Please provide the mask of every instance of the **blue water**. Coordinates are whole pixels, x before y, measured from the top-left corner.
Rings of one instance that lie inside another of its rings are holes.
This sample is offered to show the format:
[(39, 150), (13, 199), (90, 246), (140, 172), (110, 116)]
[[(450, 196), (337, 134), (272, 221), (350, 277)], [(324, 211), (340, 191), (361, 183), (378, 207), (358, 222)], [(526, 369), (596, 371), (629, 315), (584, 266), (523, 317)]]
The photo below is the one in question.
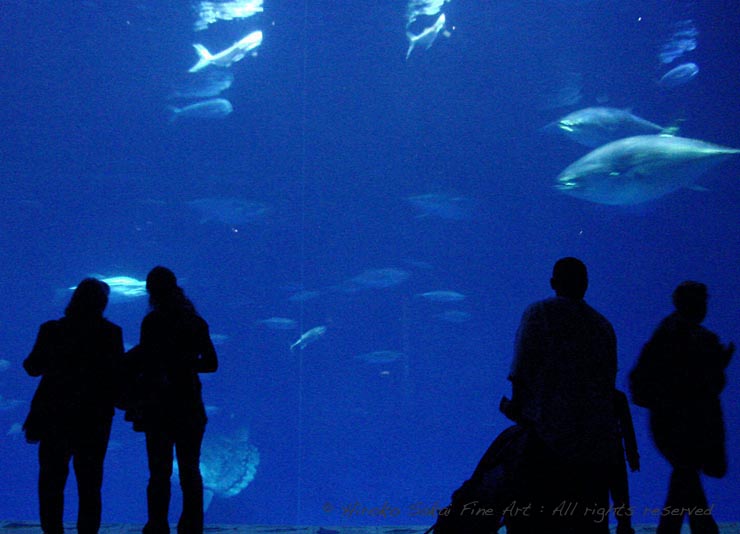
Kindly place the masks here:
[[(141, 1), (8, 2), (0, 21), (3, 50), (0, 242), (0, 347), (0, 473), (0, 518), (36, 518), (36, 450), (17, 433), (36, 385), (20, 368), (41, 322), (61, 315), (73, 285), (88, 275), (143, 277), (156, 263), (171, 267), (215, 334), (222, 368), (204, 381), (212, 456), (224, 460), (218, 479), (255, 476), (238, 495), (215, 494), (205, 516), (208, 523), (430, 524), (507, 421), (497, 411), (499, 397), (510, 392), (506, 379), (516, 325), (526, 304), (549, 295), (550, 267), (559, 256), (575, 255), (587, 262), (592, 282), (586, 299), (612, 321), (619, 338), (620, 385), (658, 321), (671, 310), (669, 292), (684, 278), (708, 283), (712, 298), (706, 325), (727, 341), (740, 338), (739, 158), (725, 162), (703, 175), (704, 192), (682, 190), (638, 206), (611, 207), (564, 196), (553, 188), (555, 176), (589, 149), (539, 129), (575, 109), (599, 104), (622, 108), (660, 124), (680, 126), (681, 135), (738, 148), (740, 12), (734, 2), (591, 1), (449, 2), (444, 7), (451, 35), (406, 55), (403, 0), (346, 3), (265, 0), (264, 13), (194, 31), (194, 3)], [(232, 65), (233, 85), (219, 96), (230, 99), (234, 112), (224, 118), (168, 121), (167, 94), (195, 62), (194, 41), (219, 51), (256, 28), (265, 32), (259, 52)], [(117, 415), (106, 465), (104, 522), (141, 522), (145, 519), (146, 462), (143, 439)], [(739, 364), (731, 363), (724, 397), (731, 468), (725, 479), (705, 481), (718, 520), (739, 521)], [(630, 477), (637, 523), (658, 521), (649, 511), (662, 506), (669, 469), (652, 446), (643, 409), (633, 408), (644, 468)], [(146, 297), (118, 297), (110, 303), (106, 316), (123, 327), (127, 345), (136, 344)], [(700, 74), (670, 91), (656, 83), (666, 71), (684, 61), (698, 64)], [(666, 66), (660, 51), (688, 26), (696, 30), (696, 47), (678, 43), (680, 58)], [(303, 350), (288, 350), (301, 333), (320, 324), (327, 332)], [(466, 297), (449, 303), (418, 296), (429, 291), (454, 291)], [(275, 330), (261, 322), (274, 316), (297, 321), (293, 330)], [(69, 480), (68, 515), (74, 518), (74, 482)], [(426, 212), (409, 198), (429, 194)], [(395, 357), (357, 358), (378, 351), (400, 353)], [(175, 491), (172, 518), (180, 505)]]

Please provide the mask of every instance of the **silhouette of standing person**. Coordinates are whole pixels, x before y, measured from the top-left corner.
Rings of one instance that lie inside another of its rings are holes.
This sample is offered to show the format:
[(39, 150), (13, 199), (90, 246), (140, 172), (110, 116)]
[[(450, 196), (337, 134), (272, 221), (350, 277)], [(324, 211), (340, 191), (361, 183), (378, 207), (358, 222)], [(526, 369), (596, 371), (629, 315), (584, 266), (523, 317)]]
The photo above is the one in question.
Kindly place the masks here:
[(31, 409), (23, 427), (28, 443), (39, 442), (39, 473), (38, 486), (41, 529), (47, 534), (63, 534), (64, 490), (72, 459), (78, 487), (77, 533), (82, 534), (96, 534), (101, 524), (103, 467), (113, 418), (117, 376), (123, 352), (122, 330), (102, 316), (108, 303), (109, 285), (89, 277), (76, 286), (63, 318), (42, 323), (33, 350), (22, 364), (29, 375), (42, 377), (31, 404)]
[(201, 446), (207, 420), (198, 373), (216, 372), (218, 365), (217, 356), (209, 334), (208, 324), (198, 314), (194, 306), (178, 285), (174, 273), (168, 268), (157, 266), (150, 271), (146, 280), (146, 287), (150, 297), (150, 312), (143, 318), (139, 344), (126, 355), (129, 371), (134, 377), (137, 400), (130, 404), (125, 418), (134, 422), (134, 429), (145, 432), (149, 471), (149, 480), (147, 488), (148, 520), (143, 530), (144, 534), (167, 534), (169, 530), (168, 514), (170, 499), (170, 481), (173, 470), (173, 449), (176, 455), (183, 498), (182, 512), (177, 527), (178, 534), (201, 534), (203, 530), (203, 483), (199, 465)]
[(718, 527), (712, 516), (700, 479), (700, 471), (711, 477), (723, 477), (727, 469), (724, 426), (719, 394), (725, 386), (725, 370), (735, 349), (733, 342), (724, 347), (716, 335), (701, 325), (706, 315), (708, 295), (706, 286), (700, 282), (686, 281), (677, 286), (672, 295), (675, 310), (661, 322), (641, 352), (636, 365), (630, 373), (630, 387), (634, 403), (650, 409), (650, 427), (656, 446), (673, 468), (664, 509), (670, 512), (661, 516), (657, 530), (658, 534), (676, 534), (680, 532), (686, 510), (694, 510), (687, 516), (693, 534), (719, 533)]
[(514, 358), (511, 371), (512, 397), (509, 408), (518, 415), (518, 420), (532, 429), (541, 443), (542, 455), (535, 462), (537, 472), (530, 489), (532, 501), (528, 516), (520, 514), (505, 519), (509, 534), (542, 532), (553, 533), (577, 532), (581, 534), (608, 533), (608, 520), (588, 511), (608, 507), (610, 474), (619, 450), (614, 396), (617, 367), (616, 338), (611, 323), (583, 300), (589, 283), (586, 266), (577, 258), (567, 257), (556, 261), (550, 284), (556, 296), (531, 304), (524, 313), (516, 337)]

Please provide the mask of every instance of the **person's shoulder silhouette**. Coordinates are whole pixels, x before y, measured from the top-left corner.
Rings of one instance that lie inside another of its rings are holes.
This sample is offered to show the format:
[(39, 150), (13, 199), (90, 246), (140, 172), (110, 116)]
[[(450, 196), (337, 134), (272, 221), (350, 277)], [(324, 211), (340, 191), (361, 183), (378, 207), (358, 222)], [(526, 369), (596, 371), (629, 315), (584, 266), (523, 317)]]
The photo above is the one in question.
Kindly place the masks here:
[(42, 324), (32, 351), (22, 364), (30, 376), (42, 376), (23, 427), (27, 442), (39, 444), (39, 506), (41, 527), (44, 532), (63, 532), (64, 488), (70, 461), (73, 457), (79, 497), (77, 528), (79, 532), (98, 532), (101, 520), (101, 491), (104, 463), (114, 411), (120, 362), (123, 352), (122, 330), (103, 317), (108, 302), (109, 286), (95, 278), (86, 278), (76, 287), (62, 318)]

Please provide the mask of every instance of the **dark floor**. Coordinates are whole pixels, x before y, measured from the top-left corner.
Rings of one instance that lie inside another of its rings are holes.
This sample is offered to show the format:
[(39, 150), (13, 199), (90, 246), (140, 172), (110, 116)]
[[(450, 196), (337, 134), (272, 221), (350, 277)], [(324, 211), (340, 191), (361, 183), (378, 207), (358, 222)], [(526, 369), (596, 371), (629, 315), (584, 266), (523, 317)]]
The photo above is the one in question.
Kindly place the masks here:
[[(343, 527), (296, 526), (278, 525), (271, 526), (263, 525), (211, 525), (206, 527), (206, 534), (228, 533), (235, 534), (424, 534), (429, 527), (425, 526)], [(0, 521), (0, 534), (37, 534), (41, 532), (39, 525), (33, 522), (18, 522)], [(101, 527), (100, 534), (139, 534), (142, 526), (119, 524), (111, 524)], [(740, 523), (726, 523), (721, 525), (721, 534), (740, 534)], [(637, 525), (635, 534), (653, 534), (655, 530), (655, 525)], [(689, 534), (688, 525), (684, 525), (682, 533)], [(74, 532), (74, 525), (68, 525), (68, 532)], [(506, 533), (503, 528), (501, 534)]]

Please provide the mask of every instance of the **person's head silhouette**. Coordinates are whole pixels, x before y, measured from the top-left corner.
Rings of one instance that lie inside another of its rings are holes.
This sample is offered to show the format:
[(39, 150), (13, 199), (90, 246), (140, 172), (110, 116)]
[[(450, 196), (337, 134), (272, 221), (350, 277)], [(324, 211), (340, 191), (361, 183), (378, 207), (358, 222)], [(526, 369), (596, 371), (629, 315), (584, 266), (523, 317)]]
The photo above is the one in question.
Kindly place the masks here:
[(146, 288), (151, 297), (155, 299), (175, 293), (178, 289), (177, 280), (175, 274), (168, 268), (161, 266), (155, 266), (148, 274), (146, 280)]
[(586, 292), (588, 285), (588, 279), (587, 270), (585, 264), (577, 258), (571, 257), (566, 257), (560, 259), (555, 263), (550, 283), (557, 296), (575, 299), (582, 299)]
[(86, 278), (78, 284), (65, 310), (65, 316), (69, 318), (78, 319), (89, 319), (102, 317), (104, 311), (107, 305), (110, 291), (110, 287), (106, 283), (94, 278)]
[(677, 286), (672, 295), (673, 303), (679, 315), (693, 322), (700, 323), (704, 320), (707, 312), (707, 303), (708, 297), (707, 286), (702, 283), (694, 281), (684, 281)]
[(176, 276), (172, 270), (162, 266), (155, 266), (148, 274), (146, 280), (146, 288), (149, 295), (150, 306), (154, 309), (166, 310), (177, 313), (195, 313), (195, 309), (192, 303), (186, 296), (182, 288), (178, 285)]

